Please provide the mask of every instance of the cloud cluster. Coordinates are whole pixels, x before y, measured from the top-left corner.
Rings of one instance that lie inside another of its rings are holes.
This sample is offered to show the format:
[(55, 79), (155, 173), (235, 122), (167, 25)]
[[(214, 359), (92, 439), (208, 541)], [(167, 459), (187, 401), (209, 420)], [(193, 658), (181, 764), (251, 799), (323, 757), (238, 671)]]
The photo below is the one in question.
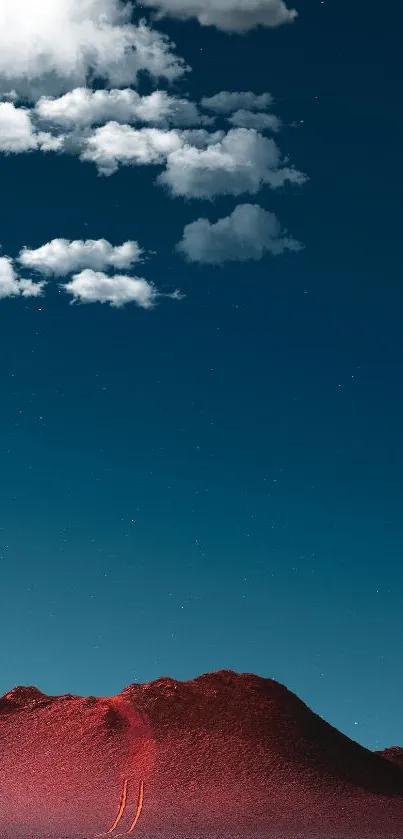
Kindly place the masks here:
[(120, 165), (161, 165), (165, 167), (156, 182), (166, 187), (172, 196), (209, 199), (221, 194), (239, 195), (243, 193), (256, 194), (264, 184), (274, 189), (282, 186), (287, 182), (299, 185), (305, 182), (306, 176), (282, 159), (279, 149), (274, 140), (264, 137), (254, 129), (234, 128), (226, 133), (222, 131), (209, 132), (204, 129), (189, 130), (146, 128), (137, 129), (113, 121), (95, 130), (86, 140), (80, 159), (95, 163), (100, 173), (111, 176)]
[(249, 31), (259, 26), (270, 27), (276, 27), (282, 24), (290, 23), (297, 17), (297, 12), (289, 8), (283, 0), (142, 0), (142, 4), (157, 9), (156, 18), (171, 17), (181, 20), (196, 18), (201, 26), (213, 26), (225, 32), (236, 32), (241, 33)]
[[(179, 292), (168, 294), (161, 294), (152, 283), (141, 277), (124, 274), (107, 273), (108, 268), (121, 269), (130, 269), (134, 263), (141, 261), (143, 251), (135, 241), (128, 241), (118, 246), (114, 246), (105, 239), (84, 241), (78, 240), (55, 239), (38, 248), (32, 250), (24, 246), (15, 261), (25, 270), (30, 269), (44, 276), (71, 277), (68, 281), (60, 284), (60, 288), (72, 297), (72, 302), (91, 303), (107, 303), (114, 307), (119, 308), (129, 303), (136, 303), (140, 308), (151, 309), (159, 297), (169, 297), (173, 299), (181, 299)], [(0, 299), (20, 295), (27, 297), (38, 297), (42, 294), (48, 280), (33, 281), (29, 278), (22, 278), (17, 275), (13, 258), (4, 255), (0, 260)]]
[[(288, 182), (301, 185), (307, 177), (283, 159), (276, 143), (261, 133), (265, 128), (276, 132), (281, 125), (275, 115), (239, 109), (228, 118), (234, 125), (229, 131), (164, 126), (176, 108), (181, 110), (181, 123), (199, 118), (196, 106), (186, 100), (177, 100), (160, 91), (147, 97), (139, 97), (134, 91), (124, 90), (91, 92), (84, 89), (78, 89), (57, 99), (41, 98), (34, 109), (19, 107), (9, 101), (0, 102), (0, 151), (18, 153), (36, 150), (62, 152), (78, 155), (81, 160), (95, 163), (100, 174), (111, 175), (121, 166), (159, 165), (165, 168), (156, 180), (160, 185), (164, 185), (173, 196), (178, 196), (210, 199), (221, 194), (239, 195), (243, 193), (256, 194), (264, 184), (276, 189)], [(110, 112), (124, 120), (137, 113), (138, 117), (162, 123), (163, 127), (134, 127), (126, 121), (111, 120), (93, 128), (92, 123), (103, 119)], [(73, 129), (56, 133), (40, 130), (41, 119), (61, 123), (71, 122)]]
[[(175, 82), (189, 69), (168, 38), (143, 21), (132, 23), (135, 5), (125, 0), (0, 0), (0, 153), (14, 154), (38, 151), (71, 154), (96, 166), (99, 174), (109, 176), (122, 166), (159, 166), (155, 182), (173, 197), (211, 200), (218, 196), (256, 195), (265, 185), (274, 190), (289, 184), (301, 186), (308, 178), (283, 157), (276, 142), (264, 132), (279, 132), (283, 124), (270, 110), (274, 100), (269, 92), (222, 91), (197, 103), (159, 88), (144, 96), (133, 89), (144, 71), (154, 81)], [(144, 253), (135, 240), (115, 246), (106, 240), (71, 240), (56, 238), (37, 248), (23, 247), (17, 257), (0, 256), (0, 297), (40, 297), (51, 276), (65, 279), (59, 286), (76, 302), (102, 302), (118, 308), (132, 301), (143, 308), (152, 308), (160, 296), (180, 297), (179, 293), (164, 296), (145, 278), (130, 275), (134, 265), (143, 261)], [(216, 265), (231, 260), (259, 259), (265, 254), (300, 249), (301, 245), (282, 230), (276, 216), (253, 203), (237, 206), (232, 214), (213, 223), (204, 217), (186, 226), (177, 250), (189, 261)], [(214, 26), (226, 32), (246, 32), (258, 26), (273, 27), (294, 20), (296, 14), (284, 0), (143, 0), (138, 5), (154, 10), (154, 17), (196, 18), (202, 26)], [(34, 279), (19, 274), (34, 271)]]
[(35, 116), (45, 121), (68, 128), (80, 128), (107, 122), (129, 123), (139, 122), (164, 126), (174, 124), (178, 126), (195, 126), (201, 124), (211, 124), (213, 119), (201, 114), (196, 104), (185, 98), (180, 98), (169, 95), (165, 90), (156, 90), (146, 96), (141, 96), (131, 88), (104, 90), (106, 89), (93, 90), (81, 87), (68, 92), (60, 97), (41, 97), (36, 104), (34, 111)]
[(177, 246), (177, 250), (190, 262), (219, 265), (229, 261), (237, 261), (260, 260), (267, 252), (277, 256), (287, 250), (296, 251), (301, 250), (302, 245), (283, 231), (277, 218), (273, 213), (266, 211), (258, 205), (244, 204), (236, 207), (232, 214), (211, 224), (206, 218), (200, 218), (185, 227), (182, 239)]
[(0, 76), (3, 93), (12, 89), (21, 95), (36, 99), (41, 94), (56, 94), (86, 84), (87, 80), (101, 78), (106, 86), (119, 87), (135, 83), (139, 73), (146, 70), (154, 79), (176, 80), (187, 70), (184, 63), (173, 51), (173, 46), (167, 37), (142, 21), (137, 25), (131, 24), (132, 4), (122, 0), (31, 0), (0, 0)]

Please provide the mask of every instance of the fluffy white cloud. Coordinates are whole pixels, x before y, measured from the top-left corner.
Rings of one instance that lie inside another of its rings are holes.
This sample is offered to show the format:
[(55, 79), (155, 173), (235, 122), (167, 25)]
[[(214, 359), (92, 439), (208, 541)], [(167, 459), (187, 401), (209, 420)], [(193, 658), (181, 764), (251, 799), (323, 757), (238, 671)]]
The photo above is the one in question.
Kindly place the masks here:
[(9, 257), (0, 257), (0, 299), (13, 296), (36, 297), (42, 294), (45, 283), (44, 281), (38, 282), (34, 282), (28, 279), (22, 279), (17, 276), (13, 264), (13, 260)]
[(210, 124), (213, 119), (201, 115), (196, 105), (187, 99), (170, 96), (166, 91), (157, 90), (146, 96), (141, 96), (132, 89), (93, 90), (81, 87), (73, 90), (60, 97), (41, 97), (35, 107), (35, 115), (45, 120), (63, 126), (72, 127), (83, 127), (110, 121), (125, 123), (140, 122), (163, 125), (174, 124), (180, 126)]
[(8, 257), (0, 257), (0, 298), (11, 296), (18, 293), (18, 279), (14, 270), (12, 259)]
[(36, 249), (23, 248), (19, 255), (18, 260), (24, 267), (33, 269), (45, 275), (65, 276), (81, 269), (90, 268), (98, 271), (108, 267), (119, 269), (128, 268), (135, 263), (141, 261), (143, 252), (136, 241), (127, 241), (119, 246), (114, 246), (108, 241), (104, 239), (94, 240), (74, 240), (60, 239), (55, 239)]
[(277, 256), (286, 250), (299, 251), (303, 246), (283, 231), (276, 216), (257, 205), (244, 204), (236, 207), (232, 214), (211, 224), (206, 218), (201, 218), (185, 227), (182, 240), (177, 246), (177, 250), (185, 256), (188, 261), (206, 264), (221, 264), (228, 261), (260, 260), (268, 251)]
[(253, 128), (259, 131), (263, 131), (268, 130), (276, 132), (280, 130), (281, 122), (279, 118), (274, 114), (262, 113), (256, 113), (248, 110), (240, 109), (230, 116), (227, 120), (235, 127)]
[(71, 281), (61, 287), (73, 297), (73, 301), (84, 303), (108, 303), (112, 306), (118, 308), (132, 302), (143, 308), (148, 309), (152, 308), (158, 295), (154, 286), (143, 278), (131, 277), (124, 275), (109, 276), (103, 272), (90, 269), (85, 269), (72, 277)]
[(45, 152), (58, 150), (62, 145), (62, 138), (53, 136), (49, 133), (45, 132), (37, 131), (31, 120), (30, 112), (26, 108), (17, 107), (11, 102), (0, 102), (0, 152), (9, 153), (17, 153), (33, 151), (39, 149)]
[(183, 20), (196, 18), (202, 26), (214, 26), (221, 30), (228, 32), (245, 32), (258, 26), (273, 27), (292, 22), (298, 14), (295, 10), (288, 8), (284, 0), (142, 0), (142, 5), (157, 8), (157, 18), (168, 16)]
[(0, 102), (0, 150), (3, 152), (15, 152), (15, 153), (27, 151), (37, 148), (37, 139), (34, 134), (34, 129), (31, 120), (29, 112), (22, 108), (16, 108), (12, 102)]
[(163, 130), (155, 128), (145, 128), (137, 129), (114, 122), (110, 122), (105, 125), (96, 129), (86, 142), (86, 146), (81, 155), (81, 160), (94, 162), (97, 166), (100, 173), (107, 175), (113, 174), (120, 165), (147, 165), (164, 163), (170, 152), (181, 147), (182, 141), (180, 132), (173, 130)]
[(44, 93), (59, 93), (80, 85), (85, 85), (88, 78), (100, 76), (108, 86), (120, 87), (133, 84), (139, 72), (145, 69), (155, 78), (164, 78), (171, 81), (181, 76), (186, 69), (182, 60), (172, 52), (172, 45), (164, 35), (147, 26), (144, 20), (138, 26), (131, 23), (132, 4), (121, 0), (59, 0), (0, 0), (0, 81), (3, 93), (12, 89), (18, 93), (35, 98)]
[(306, 176), (281, 159), (280, 152), (274, 141), (259, 134), (253, 129), (236, 128), (229, 131), (221, 141), (217, 141), (203, 149), (186, 144), (168, 154), (166, 170), (159, 175), (158, 182), (168, 187), (172, 195), (199, 198), (211, 198), (220, 194), (239, 195), (243, 193), (256, 194), (265, 183), (274, 189), (280, 187), (287, 181), (300, 185), (306, 181)]
[(157, 183), (166, 186), (172, 195), (199, 198), (212, 198), (216, 195), (225, 194), (239, 195), (243, 193), (256, 194), (265, 183), (276, 189), (288, 181), (299, 185), (305, 182), (306, 176), (281, 159), (280, 151), (274, 141), (263, 136), (254, 129), (235, 128), (226, 133), (222, 131), (210, 132), (204, 129), (170, 130), (147, 128), (136, 129), (126, 125), (110, 122), (94, 131), (85, 141), (85, 147), (81, 153), (81, 159), (94, 162), (101, 174), (110, 175), (121, 165), (165, 165), (165, 170), (157, 177)]
[(249, 91), (221, 91), (213, 96), (201, 98), (201, 106), (207, 110), (212, 111), (218, 114), (228, 114), (240, 109), (252, 110), (266, 110), (273, 102), (273, 98), (271, 94), (267, 92), (259, 95)]

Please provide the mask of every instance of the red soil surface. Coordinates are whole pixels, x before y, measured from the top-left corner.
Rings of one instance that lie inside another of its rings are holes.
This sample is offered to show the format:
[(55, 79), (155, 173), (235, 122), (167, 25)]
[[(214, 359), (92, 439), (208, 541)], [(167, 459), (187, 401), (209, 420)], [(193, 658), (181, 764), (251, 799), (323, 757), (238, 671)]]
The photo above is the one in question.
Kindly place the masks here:
[(331, 727), (281, 684), (255, 675), (221, 671), (183, 682), (164, 677), (148, 684), (133, 684), (113, 698), (63, 696), (50, 698), (34, 688), (17, 688), (0, 699), (0, 839), (113, 839), (124, 837), (128, 839), (403, 839), (403, 769), (397, 748), (373, 754)]

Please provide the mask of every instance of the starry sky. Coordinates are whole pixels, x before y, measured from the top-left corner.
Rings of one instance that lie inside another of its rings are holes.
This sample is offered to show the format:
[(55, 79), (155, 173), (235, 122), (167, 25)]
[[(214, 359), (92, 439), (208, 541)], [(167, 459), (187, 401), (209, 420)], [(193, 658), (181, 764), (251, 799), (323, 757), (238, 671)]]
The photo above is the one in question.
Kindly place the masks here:
[[(399, 7), (343, 0), (262, 0), (251, 9), (236, 1), (150, 0), (131, 9), (115, 0), (93, 0), (77, 14), (77, 0), (39, 1), (34, 16), (27, 0), (0, 0), (0, 180), (2, 197), (0, 235), (0, 695), (18, 684), (38, 686), (43, 692), (112, 695), (134, 681), (145, 682), (166, 674), (184, 680), (222, 667), (282, 681), (331, 724), (372, 750), (403, 743), (401, 711), (403, 616), (403, 451), (401, 223), (402, 67), (398, 41), (403, 15)], [(90, 31), (91, 49), (71, 29), (74, 14), (77, 31)]]

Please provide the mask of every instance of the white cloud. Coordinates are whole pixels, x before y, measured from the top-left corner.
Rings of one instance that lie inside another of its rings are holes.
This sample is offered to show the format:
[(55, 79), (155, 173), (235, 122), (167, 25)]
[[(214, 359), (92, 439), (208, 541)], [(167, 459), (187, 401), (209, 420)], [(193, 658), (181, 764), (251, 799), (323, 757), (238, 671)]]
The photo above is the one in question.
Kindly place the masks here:
[(20, 291), (20, 294), (24, 297), (37, 297), (42, 296), (43, 290), (47, 283), (44, 281), (35, 282), (29, 279), (20, 278), (18, 283)]
[(30, 249), (23, 247), (19, 255), (18, 260), (23, 267), (33, 269), (45, 275), (65, 276), (78, 270), (88, 268), (99, 270), (109, 267), (117, 269), (125, 269), (137, 262), (141, 261), (143, 252), (136, 241), (127, 241), (119, 246), (114, 246), (108, 241), (104, 239), (94, 240), (74, 240), (60, 239), (54, 239), (37, 249)]
[(131, 23), (132, 5), (124, 0), (23, 0), (0, 0), (0, 82), (4, 93), (12, 89), (18, 93), (35, 98), (44, 93), (57, 94), (86, 83), (91, 76), (99, 76), (109, 86), (119, 87), (134, 84), (139, 72), (145, 69), (155, 78), (164, 78), (171, 81), (181, 76), (186, 69), (182, 60), (172, 52), (173, 46), (164, 35), (147, 26), (144, 20), (138, 26)]
[(201, 124), (211, 124), (214, 120), (211, 118), (201, 115), (195, 103), (183, 98), (170, 97), (165, 91), (157, 90), (149, 95), (141, 98), (137, 110), (137, 118), (148, 123), (162, 123), (173, 124), (178, 127), (187, 126), (193, 126)]
[(86, 142), (86, 146), (81, 155), (81, 159), (94, 162), (101, 174), (108, 175), (113, 174), (120, 165), (140, 165), (163, 164), (170, 152), (181, 147), (182, 141), (180, 132), (173, 130), (168, 131), (155, 128), (146, 128), (136, 129), (126, 125), (121, 125), (116, 122), (110, 122), (105, 125), (96, 129)]
[(24, 297), (36, 297), (42, 294), (45, 283), (44, 281), (38, 282), (34, 282), (28, 279), (20, 279), (16, 273), (13, 265), (13, 261), (10, 257), (4, 256), (0, 258), (0, 299), (20, 295)]
[(11, 102), (0, 102), (0, 152), (9, 153), (19, 153), (32, 151), (40, 149), (45, 152), (58, 150), (62, 144), (62, 138), (53, 136), (46, 132), (37, 131), (31, 120), (30, 111), (24, 108), (17, 107)]
[(268, 252), (277, 255), (283, 253), (286, 249), (296, 251), (301, 249), (302, 245), (283, 231), (276, 216), (257, 205), (245, 204), (236, 207), (232, 214), (211, 224), (206, 218), (201, 218), (185, 227), (182, 240), (176, 248), (188, 261), (204, 264), (221, 264), (227, 261), (236, 261), (259, 260)]
[(80, 159), (94, 162), (101, 174), (110, 175), (121, 165), (165, 165), (165, 170), (157, 177), (157, 183), (167, 186), (172, 195), (199, 198), (210, 198), (220, 194), (240, 195), (244, 192), (255, 194), (265, 183), (276, 189), (288, 181), (299, 185), (306, 181), (306, 176), (281, 159), (280, 151), (274, 141), (259, 134), (255, 129), (235, 128), (226, 133), (222, 131), (209, 132), (205, 129), (165, 130), (154, 128), (137, 129), (113, 122), (94, 130), (85, 141), (85, 146)]
[(73, 297), (73, 301), (84, 303), (108, 303), (112, 306), (118, 308), (133, 302), (139, 306), (146, 309), (152, 308), (158, 295), (155, 287), (144, 279), (122, 275), (109, 276), (103, 272), (86, 269), (72, 277), (71, 281), (61, 286)]
[(288, 8), (284, 0), (142, 0), (142, 4), (157, 9), (157, 18), (167, 16), (183, 20), (194, 18), (203, 26), (214, 26), (221, 30), (228, 32), (245, 32), (258, 26), (273, 27), (292, 22), (298, 14), (295, 10)]
[(18, 153), (36, 149), (38, 145), (38, 141), (35, 135), (29, 112), (25, 109), (21, 108), (16, 108), (12, 102), (0, 102), (0, 150), (7, 153), (12, 152)]
[(281, 122), (279, 118), (274, 114), (262, 113), (256, 113), (248, 110), (240, 109), (230, 116), (227, 120), (235, 127), (253, 128), (259, 131), (263, 131), (268, 130), (276, 132), (280, 130)]
[(213, 96), (201, 98), (201, 107), (219, 114), (228, 114), (239, 109), (254, 110), (266, 110), (273, 102), (273, 98), (270, 93), (256, 94), (250, 91), (241, 91), (237, 92), (221, 91)]
[(0, 257), (0, 298), (12, 296), (19, 293), (18, 288), (18, 279), (13, 267), (13, 263), (11, 257)]
[(60, 97), (41, 97), (35, 107), (35, 115), (47, 121), (63, 126), (83, 127), (110, 121), (122, 123), (140, 122), (165, 125), (174, 123), (178, 126), (195, 125), (212, 122), (211, 118), (201, 115), (196, 105), (187, 99), (170, 96), (166, 91), (157, 90), (146, 96), (141, 96), (132, 89), (93, 90), (81, 87), (73, 90)]
[(265, 183), (273, 188), (281, 187), (287, 181), (300, 185), (306, 181), (306, 176), (281, 159), (280, 152), (274, 141), (259, 134), (253, 129), (236, 128), (229, 131), (221, 141), (208, 145), (205, 149), (186, 144), (168, 154), (166, 170), (159, 175), (158, 182), (168, 187), (172, 195), (199, 198), (211, 198), (220, 194), (239, 195), (243, 193), (256, 194)]

